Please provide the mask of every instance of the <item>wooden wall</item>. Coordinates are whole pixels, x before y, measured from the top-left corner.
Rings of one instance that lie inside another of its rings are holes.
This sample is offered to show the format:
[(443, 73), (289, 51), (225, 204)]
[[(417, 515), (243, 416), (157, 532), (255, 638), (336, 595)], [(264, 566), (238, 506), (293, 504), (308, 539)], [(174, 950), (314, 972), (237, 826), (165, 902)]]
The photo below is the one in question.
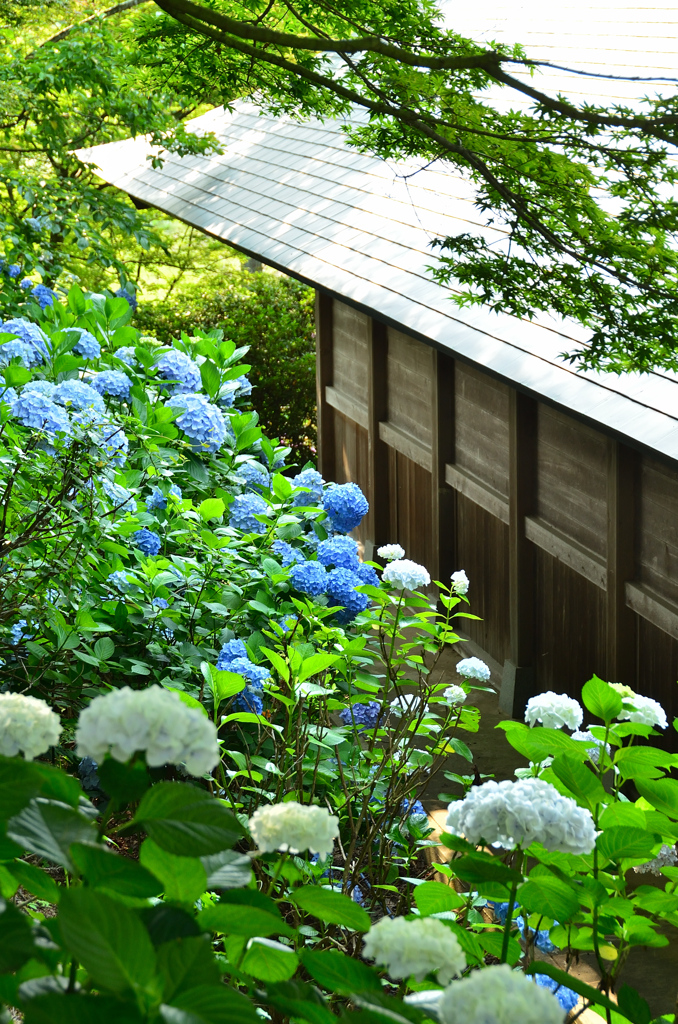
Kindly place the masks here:
[(550, 689), (577, 696), (592, 674), (627, 683), (662, 703), (671, 719), (678, 711), (678, 470), (635, 452), (613, 438), (527, 396), (475, 369), (324, 294), (317, 295), (319, 458), (324, 477), (338, 481), (355, 480), (367, 494), (371, 510), (359, 533), (368, 559), (379, 544), (399, 541), (411, 558), (427, 566), (433, 579), (447, 580), (454, 569), (464, 568), (471, 579), (471, 608), (483, 621), (467, 623), (467, 635), (496, 662), (504, 665), (500, 699), (505, 709), (521, 717), (528, 696)]

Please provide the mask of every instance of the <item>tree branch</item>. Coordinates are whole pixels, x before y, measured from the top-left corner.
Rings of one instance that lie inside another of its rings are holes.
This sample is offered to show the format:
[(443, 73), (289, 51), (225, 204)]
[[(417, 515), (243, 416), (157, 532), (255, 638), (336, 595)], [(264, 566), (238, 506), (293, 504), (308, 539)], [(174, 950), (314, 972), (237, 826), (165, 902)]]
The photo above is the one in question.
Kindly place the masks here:
[[(67, 27), (45, 40), (39, 47), (42, 47), (59, 42), (67, 37), (70, 33), (84, 25), (95, 22), (100, 19), (107, 19), (121, 13), (146, 3), (150, 2), (150, 0), (123, 0), (123, 1), (101, 12), (91, 16), (80, 22), (77, 22)], [(32, 51), (28, 56), (33, 56), (36, 51)]]

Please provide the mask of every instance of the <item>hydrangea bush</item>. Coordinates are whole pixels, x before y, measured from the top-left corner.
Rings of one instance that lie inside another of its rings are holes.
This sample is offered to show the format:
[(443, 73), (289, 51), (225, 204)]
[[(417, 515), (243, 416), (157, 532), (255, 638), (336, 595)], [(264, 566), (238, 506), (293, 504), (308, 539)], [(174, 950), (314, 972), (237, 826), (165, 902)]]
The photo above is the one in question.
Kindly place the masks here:
[[(479, 728), (472, 690), (487, 684), (491, 670), (476, 657), (459, 661), (459, 682), (449, 687), (438, 669), (443, 648), (457, 642), (456, 617), (467, 614), (469, 581), (463, 570), (438, 583), (396, 543), (380, 549), (382, 563), (366, 563), (350, 533), (368, 511), (359, 487), (326, 483), (314, 467), (288, 466), (288, 450), (263, 435), (249, 401), (246, 354), (216, 332), (183, 335), (168, 348), (130, 328), (131, 305), (124, 296), (85, 296), (75, 287), (66, 301), (35, 304), (33, 318), (4, 323), (0, 436), (3, 495), (0, 580), (0, 1002), (23, 1014), (26, 1023), (253, 1024), (263, 1019), (328, 1024), (354, 1014), (369, 1022), (561, 1020), (580, 997), (610, 1019), (649, 1024), (647, 1005), (627, 988), (609, 1002), (630, 947), (664, 945), (661, 922), (676, 923), (678, 784), (670, 776), (674, 759), (646, 742), (667, 720), (657, 703), (594, 678), (581, 696), (591, 721), (582, 732), (583, 708), (570, 698), (548, 692), (529, 705), (526, 723), (502, 722), (509, 743), (531, 762), (515, 782), (473, 784), (472, 754), (461, 735)], [(444, 773), (455, 789), (442, 839), (433, 840), (420, 796), (451, 753), (467, 759), (469, 774)], [(563, 949), (568, 964), (589, 950), (601, 971), (598, 991), (534, 954)], [(433, 877), (423, 853), (441, 842), (457, 855)], [(655, 872), (666, 878), (666, 892), (637, 882)], [(632, 778), (640, 797), (623, 793)]]

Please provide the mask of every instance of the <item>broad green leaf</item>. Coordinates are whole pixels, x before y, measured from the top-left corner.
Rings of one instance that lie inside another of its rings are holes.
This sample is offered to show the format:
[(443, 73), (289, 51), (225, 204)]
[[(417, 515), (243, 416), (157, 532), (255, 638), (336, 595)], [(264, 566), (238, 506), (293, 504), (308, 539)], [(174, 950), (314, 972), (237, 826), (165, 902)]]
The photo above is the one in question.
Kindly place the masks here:
[(650, 780), (646, 779), (637, 779), (636, 787), (641, 796), (651, 803), (655, 809), (661, 811), (671, 818), (678, 818), (678, 781), (671, 779)]
[(257, 937), (250, 940), (249, 947), (242, 961), (241, 970), (255, 978), (268, 982), (287, 981), (294, 975), (299, 964), (299, 959), (293, 950), (265, 938)]
[(593, 715), (607, 723), (612, 721), (622, 711), (622, 699), (619, 693), (608, 683), (595, 676), (582, 687), (582, 700), (585, 706)]
[(616, 863), (625, 858), (651, 857), (653, 848), (659, 841), (659, 837), (643, 829), (621, 826), (617, 826), (605, 829), (596, 839), (596, 846), (600, 854), (607, 859)]
[(652, 1016), (648, 1003), (639, 994), (636, 990), (627, 985), (622, 985), (618, 993), (618, 1006), (622, 1013), (636, 1024), (650, 1024)]
[(246, 680), (242, 675), (224, 670), (213, 669), (212, 674), (212, 687), (216, 700), (220, 702), (227, 700), (243, 690), (247, 684)]
[(136, 861), (115, 854), (103, 848), (78, 844), (71, 846), (71, 857), (80, 874), (84, 877), (91, 888), (103, 891), (113, 896), (117, 894), (130, 897), (145, 898), (158, 896), (162, 890), (157, 878)]
[(87, 888), (72, 888), (63, 894), (60, 904), (59, 927), (65, 944), (90, 974), (96, 986), (115, 992), (122, 992), (129, 988), (138, 991), (149, 989), (155, 973), (156, 957), (150, 938), (137, 913), (105, 895)]
[(164, 980), (163, 991), (163, 999), (168, 1002), (180, 992), (204, 985), (219, 985), (221, 976), (219, 968), (214, 956), (211, 942), (204, 936), (187, 937), (164, 943), (157, 949), (157, 961), (158, 969)]
[(0, 756), (0, 820), (5, 820), (16, 814), (29, 803), (32, 797), (40, 792), (42, 781), (36, 765), (32, 762), (20, 759)]
[(199, 710), (208, 717), (208, 713), (204, 705), (200, 703), (200, 701), (185, 691), (170, 687), (165, 687), (169, 692), (176, 693), (180, 700), (187, 706)]
[(378, 974), (365, 964), (336, 950), (320, 951), (305, 949), (300, 954), (302, 964), (314, 980), (323, 988), (341, 995), (346, 995), (375, 992), (381, 992), (381, 984)]
[(170, 1004), (161, 1004), (160, 1015), (165, 1024), (261, 1024), (261, 1019), (257, 1014), (254, 1006), (247, 997), (220, 983), (219, 985), (203, 985), (184, 991), (175, 997)]
[(597, 804), (607, 802), (609, 798), (597, 776), (583, 763), (575, 758), (568, 755), (558, 755), (550, 766), (552, 771), (579, 803), (592, 810)]
[[(502, 954), (504, 934), (503, 936), (503, 930), (496, 930), (484, 929), (477, 934), (478, 941), (483, 949), (492, 956), (500, 959)], [(512, 966), (518, 962), (523, 954), (521, 946), (517, 939), (512, 935), (509, 938), (506, 962)]]
[(298, 674), (298, 680), (301, 682), (313, 675), (318, 674), (337, 662), (340, 656), (321, 653), (317, 653), (309, 658), (305, 659)]
[(207, 875), (204, 867), (198, 857), (186, 857), (174, 855), (162, 849), (151, 839), (147, 839), (141, 846), (139, 858), (141, 865), (158, 878), (162, 884), (166, 901), (193, 904), (207, 888)]
[(24, 1018), (25, 1024), (142, 1024), (142, 1019), (138, 1009), (134, 1004), (103, 996), (85, 995), (78, 993), (71, 994), (53, 994), (41, 995), (27, 1002)]
[(150, 787), (151, 781), (146, 765), (141, 761), (130, 763), (119, 762), (107, 755), (97, 768), (101, 787), (103, 791), (121, 803), (126, 803), (140, 800), (143, 795)]
[(201, 928), (230, 935), (239, 935), (249, 938), (276, 935), (294, 936), (294, 931), (279, 918), (265, 910), (255, 907), (221, 902), (203, 909), (198, 916), (198, 922)]
[(299, 907), (320, 920), (327, 923), (340, 925), (356, 931), (366, 932), (370, 927), (371, 923), (370, 918), (366, 911), (347, 895), (317, 886), (309, 886), (299, 889), (294, 895), (294, 901)]
[(643, 810), (633, 804), (617, 802), (609, 805), (603, 812), (599, 820), (599, 827), (604, 830), (617, 826), (623, 826), (642, 829), (646, 828), (647, 824), (646, 814)]
[(289, 682), (290, 674), (289, 666), (278, 652), (263, 647), (259, 649), (263, 655), (269, 660), (281, 678), (287, 682)]
[(34, 865), (26, 863), (22, 860), (17, 860), (7, 866), (7, 868), (21, 886), (40, 900), (44, 900), (52, 904), (57, 904), (63, 889), (57, 885), (47, 872)]
[(157, 784), (145, 794), (134, 819), (162, 849), (180, 856), (200, 857), (218, 853), (233, 846), (244, 834), (244, 829), (233, 815), (218, 801), (208, 793), (192, 785), (168, 782)]
[(555, 876), (548, 876), (540, 875), (530, 879), (518, 889), (518, 898), (520, 904), (532, 913), (537, 913), (553, 920), (564, 923), (574, 916), (580, 909), (578, 897), (568, 885)]
[(213, 362), (209, 360), (205, 360), (200, 367), (200, 372), (203, 385), (210, 398), (214, 398), (219, 391), (221, 379), (219, 371)]
[(111, 658), (115, 651), (115, 643), (108, 637), (102, 637), (94, 644), (94, 650), (96, 657), (104, 661)]
[(35, 797), (28, 806), (8, 822), (7, 835), (29, 852), (39, 855), (72, 871), (73, 866), (68, 852), (72, 843), (95, 843), (97, 839), (96, 830), (91, 822), (66, 804)]
[(4, 865), (0, 864), (0, 897), (6, 900), (10, 900), (16, 893), (19, 886), (19, 882)]
[(210, 519), (216, 519), (223, 516), (225, 509), (224, 501), (220, 498), (210, 498), (202, 501), (198, 508), (198, 512), (202, 519), (206, 521)]
[(69, 290), (67, 298), (68, 308), (77, 316), (82, 315), (86, 309), (86, 302), (83, 292), (77, 284), (73, 284)]
[(300, 1019), (306, 1021), (310, 1024), (336, 1024), (337, 1019), (327, 1006), (319, 991), (309, 983), (297, 981), (289, 981), (267, 985), (267, 1003), (280, 1013), (284, 1017), (296, 1020)]
[(415, 887), (414, 898), (416, 905), (420, 912), (424, 916), (456, 909), (464, 905), (465, 901), (453, 887), (437, 881), (427, 881)]
[(20, 912), (13, 904), (0, 898), (0, 973), (12, 972), (17, 970), (37, 953), (34, 945), (30, 920), (25, 914)]
[(555, 729), (550, 729), (539, 727), (531, 728), (523, 723), (511, 721), (499, 722), (496, 727), (504, 730), (507, 740), (516, 751), (529, 760), (539, 762), (550, 756), (554, 756), (560, 753), (566, 753), (573, 757), (577, 757), (583, 760), (587, 757), (586, 750), (569, 736)]
[(30, 381), (32, 376), (29, 370), (20, 365), (8, 365), (3, 373), (5, 381), (8, 386), (21, 386)]
[(496, 882), (509, 887), (513, 882), (522, 882), (522, 875), (517, 871), (503, 864), (499, 859), (486, 854), (469, 854), (454, 861), (454, 873), (463, 880), (475, 884), (486, 882)]
[(207, 889), (212, 890), (219, 890), (238, 889), (248, 885), (252, 877), (251, 859), (245, 855), (229, 850), (221, 853), (200, 858), (207, 874)]
[(673, 755), (653, 747), (642, 746), (634, 746), (630, 747), (624, 747), (617, 751), (614, 761), (624, 779), (636, 779), (640, 778), (651, 779), (664, 777), (665, 773), (662, 769), (670, 770), (673, 764)]

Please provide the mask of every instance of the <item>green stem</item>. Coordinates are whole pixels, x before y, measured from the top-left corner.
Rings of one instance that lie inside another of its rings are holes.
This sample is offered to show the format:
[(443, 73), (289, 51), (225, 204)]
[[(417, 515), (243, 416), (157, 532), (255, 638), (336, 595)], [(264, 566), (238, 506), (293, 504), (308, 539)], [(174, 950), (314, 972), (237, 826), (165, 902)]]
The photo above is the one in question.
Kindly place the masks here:
[(507, 915), (504, 927), (501, 955), (501, 963), (507, 963), (511, 925), (513, 912), (515, 908), (518, 882), (514, 882), (511, 889), (508, 908)]

